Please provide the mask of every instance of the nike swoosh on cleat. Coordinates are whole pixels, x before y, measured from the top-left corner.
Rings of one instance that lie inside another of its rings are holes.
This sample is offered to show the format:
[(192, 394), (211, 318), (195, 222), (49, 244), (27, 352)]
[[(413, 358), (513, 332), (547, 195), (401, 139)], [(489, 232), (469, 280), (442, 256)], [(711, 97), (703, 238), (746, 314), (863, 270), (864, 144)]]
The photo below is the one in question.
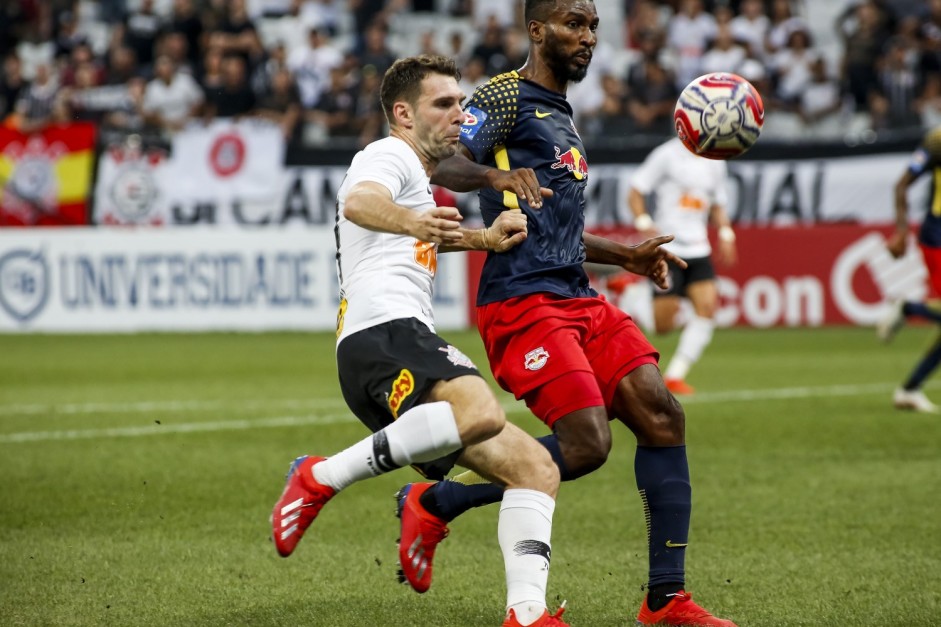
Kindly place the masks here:
[(669, 548), (680, 548), (687, 547), (689, 543), (675, 543), (670, 540), (667, 540), (665, 544)]
[(535, 111), (535, 116), (539, 119), (543, 119), (552, 115), (552, 112), (543, 112), (541, 111), (537, 108)]

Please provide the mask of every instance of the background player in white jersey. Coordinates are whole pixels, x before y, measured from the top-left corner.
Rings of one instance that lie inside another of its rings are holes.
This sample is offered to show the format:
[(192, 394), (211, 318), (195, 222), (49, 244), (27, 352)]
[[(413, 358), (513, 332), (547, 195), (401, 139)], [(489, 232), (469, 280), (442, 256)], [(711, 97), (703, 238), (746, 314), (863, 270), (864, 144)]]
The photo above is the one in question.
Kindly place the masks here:
[[(665, 383), (673, 394), (691, 394), (695, 391), (685, 380), (690, 368), (700, 357), (713, 336), (714, 318), (718, 303), (718, 294), (707, 229), (710, 220), (718, 228), (719, 260), (730, 265), (736, 261), (735, 235), (726, 212), (728, 177), (727, 162), (697, 157), (674, 138), (655, 148), (644, 161), (632, 177), (628, 200), (636, 228), (646, 238), (663, 232), (673, 234), (675, 239), (663, 247), (688, 262), (685, 270), (670, 262), (669, 288), (665, 289), (653, 288), (653, 322), (656, 333), (668, 332), (682, 325), (683, 329), (677, 348), (664, 374)], [(680, 315), (681, 298), (688, 298), (692, 306), (692, 312), (685, 324)], [(655, 200), (654, 218), (648, 210), (648, 199), (652, 195)]]
[[(439, 161), (454, 154), (464, 118), (458, 72), (452, 59), (426, 55), (399, 60), (385, 73), (379, 96), (390, 125), (390, 136), (372, 143), (355, 156), (338, 193), (336, 236), (341, 301), (337, 323), (337, 359), (341, 390), (352, 412), (375, 433), (329, 458), (302, 455), (290, 467), (286, 486), (272, 513), (273, 537), (279, 554), (290, 556), (303, 534), (329, 499), (353, 483), (409, 464), (431, 478), (442, 479), (456, 462), (505, 487), (498, 523), (498, 540), (504, 555), (508, 587), (506, 613), (522, 625), (561, 626), (566, 624), (547, 611), (545, 598), (549, 567), (551, 524), (560, 475), (546, 448), (507, 420), (494, 394), (468, 357), (433, 331), (432, 292), (439, 245), (448, 250), (486, 249), (501, 252), (526, 239), (526, 217), (519, 211), (507, 212), (488, 229), (462, 230), (457, 208), (435, 206), (428, 179)], [(400, 548), (400, 559), (430, 566), (436, 539), (429, 551), (421, 541)], [(405, 495), (405, 508), (419, 495)]]

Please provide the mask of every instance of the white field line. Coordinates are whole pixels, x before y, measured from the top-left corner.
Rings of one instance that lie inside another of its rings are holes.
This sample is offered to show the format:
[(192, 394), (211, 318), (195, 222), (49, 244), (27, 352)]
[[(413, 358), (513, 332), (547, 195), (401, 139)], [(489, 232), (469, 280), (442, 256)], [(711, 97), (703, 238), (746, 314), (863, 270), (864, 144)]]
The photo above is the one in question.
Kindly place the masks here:
[[(220, 421), (173, 423), (146, 426), (23, 432), (0, 434), (0, 444), (121, 437), (138, 437), (156, 435), (237, 430), (345, 423), (357, 420), (348, 412), (318, 415), (314, 414)], [(154, 401), (110, 404), (100, 403), (53, 405), (0, 405), (0, 414), (47, 413), (143, 413), (161, 411), (216, 411), (221, 409), (254, 407), (271, 409), (284, 407), (325, 408), (342, 407), (343, 403), (337, 399), (309, 400), (284, 399), (270, 402), (234, 403), (230, 401), (196, 401), (192, 402)], [(726, 391), (722, 392), (703, 392), (681, 399), (683, 405), (728, 402), (741, 402), (889, 394), (896, 384), (874, 383)], [(522, 403), (509, 400), (502, 404), (507, 413), (523, 413), (527, 411)], [(24, 407), (37, 409), (33, 411), (21, 411)], [(932, 383), (925, 387), (939, 387)]]
[(0, 404), (0, 416), (9, 415), (52, 415), (122, 413), (156, 413), (216, 411), (220, 410), (237, 411), (256, 411), (269, 409), (296, 410), (331, 408), (345, 408), (345, 403), (341, 397), (322, 399), (275, 399), (262, 401), (258, 400), (205, 400), (179, 401), (147, 401), (108, 403), (89, 402), (85, 403), (45, 404), (40, 403), (26, 404)]

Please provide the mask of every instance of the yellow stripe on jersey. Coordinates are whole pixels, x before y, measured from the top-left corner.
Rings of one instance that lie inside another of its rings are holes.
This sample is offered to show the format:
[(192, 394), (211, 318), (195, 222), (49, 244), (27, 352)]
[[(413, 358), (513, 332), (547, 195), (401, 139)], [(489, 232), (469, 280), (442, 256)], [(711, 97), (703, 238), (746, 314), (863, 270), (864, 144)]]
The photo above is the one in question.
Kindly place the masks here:
[(933, 216), (941, 216), (941, 168), (936, 167), (933, 171), (933, 194), (931, 202), (931, 212)]
[[(499, 145), (494, 147), (494, 155), (497, 168), (504, 171), (510, 171), (509, 157), (507, 149), (504, 145)], [(513, 209), (519, 209), (518, 197), (515, 193), (508, 191), (504, 191), (503, 196), (503, 203), (505, 207)]]

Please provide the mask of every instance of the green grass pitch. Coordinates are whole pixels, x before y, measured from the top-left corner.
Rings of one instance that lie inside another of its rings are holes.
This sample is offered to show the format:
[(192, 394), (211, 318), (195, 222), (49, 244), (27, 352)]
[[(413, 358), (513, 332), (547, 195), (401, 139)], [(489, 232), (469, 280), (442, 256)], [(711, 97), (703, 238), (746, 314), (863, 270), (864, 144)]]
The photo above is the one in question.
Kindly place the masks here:
[[(306, 452), (329, 454), (365, 436), (365, 429), (350, 417), (337, 391), (332, 334), (161, 334), (133, 336), (0, 336), (0, 625), (268, 625), (425, 627), (500, 625), (505, 590), (493, 506), (473, 511), (456, 521), (436, 560), (434, 587), (424, 596), (396, 583), (394, 491), (417, 476), (409, 468), (351, 487), (327, 507), (291, 559), (279, 559), (269, 539), (268, 516), (291, 458)], [(891, 408), (890, 393), (933, 337), (929, 327), (911, 327), (888, 346), (878, 344), (871, 329), (721, 330), (689, 380), (699, 392), (685, 403), (694, 494), (693, 522), (687, 559), (688, 587), (704, 606), (744, 627), (941, 625), (941, 417), (898, 412)], [(617, 423), (614, 449), (606, 467), (561, 489), (555, 518), (550, 605), (569, 600), (565, 618), (575, 627), (632, 626), (646, 574), (645, 524), (632, 476), (633, 438)], [(444, 333), (486, 370), (486, 361), (475, 333)], [(502, 395), (512, 420), (537, 434), (544, 428), (508, 396)], [(669, 357), (677, 338), (653, 338)], [(928, 395), (941, 402), (941, 386), (930, 385)]]

